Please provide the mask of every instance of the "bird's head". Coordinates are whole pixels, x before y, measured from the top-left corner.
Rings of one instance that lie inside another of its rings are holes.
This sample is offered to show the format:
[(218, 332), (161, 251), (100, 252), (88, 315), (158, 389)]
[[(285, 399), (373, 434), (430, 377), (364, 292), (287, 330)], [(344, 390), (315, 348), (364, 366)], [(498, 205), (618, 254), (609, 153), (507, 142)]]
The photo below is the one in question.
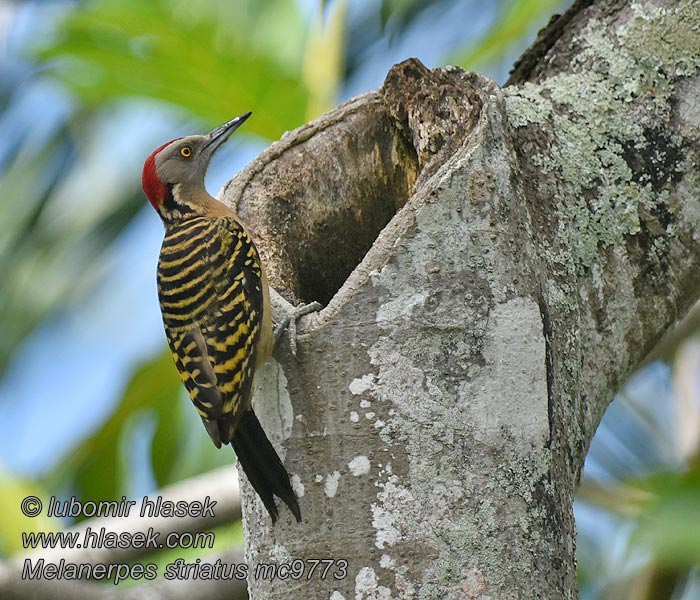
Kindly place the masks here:
[(229, 137), (252, 113), (248, 112), (229, 121), (205, 135), (193, 135), (173, 140), (156, 149), (145, 161), (142, 174), (142, 187), (150, 203), (164, 219), (171, 215), (181, 215), (198, 212), (198, 199), (209, 198), (204, 186), (204, 178), (211, 159), (215, 152)]

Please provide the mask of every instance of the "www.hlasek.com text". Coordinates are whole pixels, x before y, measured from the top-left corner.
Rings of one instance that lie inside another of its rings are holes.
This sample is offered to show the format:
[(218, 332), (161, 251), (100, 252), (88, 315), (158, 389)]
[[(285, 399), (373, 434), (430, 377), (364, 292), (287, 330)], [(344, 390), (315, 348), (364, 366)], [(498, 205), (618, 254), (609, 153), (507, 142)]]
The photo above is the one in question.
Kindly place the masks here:
[(183, 548), (214, 548), (215, 535), (212, 531), (204, 532), (172, 532), (165, 534), (150, 527), (145, 531), (130, 532), (126, 531), (118, 532), (110, 531), (103, 527), (92, 530), (89, 526), (83, 531), (41, 532), (22, 532), (22, 541), (24, 549), (54, 549), (59, 548), (66, 549), (87, 548), (126, 549), (130, 548), (151, 550)]

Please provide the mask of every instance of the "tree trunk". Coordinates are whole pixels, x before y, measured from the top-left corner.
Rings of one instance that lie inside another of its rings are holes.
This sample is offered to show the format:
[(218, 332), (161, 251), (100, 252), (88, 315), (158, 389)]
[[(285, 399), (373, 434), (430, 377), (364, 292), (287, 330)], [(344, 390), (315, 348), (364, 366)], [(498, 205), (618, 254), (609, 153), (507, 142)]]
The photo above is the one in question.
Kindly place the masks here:
[(285, 508), (275, 528), (246, 482), (243, 486), (250, 596), (254, 599), (327, 598), (333, 600), (407, 598), (576, 598), (574, 491), (590, 440), (613, 394), (663, 333), (696, 300), (700, 253), (696, 232), (700, 213), (700, 4), (656, 1), (577, 2), (565, 16), (554, 19), (517, 66), (504, 90), (484, 77), (452, 68), (429, 71), (414, 59), (392, 68), (381, 91), (358, 97), (276, 143), (225, 189), (223, 197), (252, 228), (275, 288), (289, 300), (320, 300), (328, 306), (300, 322), (296, 358), (284, 344), (261, 378), (256, 407), (268, 432), (276, 433), (300, 500), (304, 523), (298, 525)]

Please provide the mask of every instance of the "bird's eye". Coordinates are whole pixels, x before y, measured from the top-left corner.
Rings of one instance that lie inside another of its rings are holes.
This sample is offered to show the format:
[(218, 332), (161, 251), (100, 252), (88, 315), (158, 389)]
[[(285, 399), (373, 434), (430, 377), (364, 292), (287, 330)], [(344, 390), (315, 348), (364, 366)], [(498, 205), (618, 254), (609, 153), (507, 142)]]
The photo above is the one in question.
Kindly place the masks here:
[(191, 148), (189, 146), (185, 146), (180, 149), (180, 155), (183, 157), (188, 158), (191, 156), (192, 152)]

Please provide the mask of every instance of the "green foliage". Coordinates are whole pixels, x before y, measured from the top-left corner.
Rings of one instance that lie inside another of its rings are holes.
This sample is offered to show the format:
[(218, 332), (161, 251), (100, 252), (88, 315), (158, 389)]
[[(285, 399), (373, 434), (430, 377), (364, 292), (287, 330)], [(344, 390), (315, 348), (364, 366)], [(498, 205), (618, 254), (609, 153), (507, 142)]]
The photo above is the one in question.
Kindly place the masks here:
[(266, 24), (274, 29), (275, 19), (270, 15), (282, 13), (288, 19), (282, 40), (299, 35), (303, 30), (291, 0), (257, 3), (253, 2), (217, 3), (212, 1), (186, 2), (123, 0), (100, 0), (68, 14), (62, 24), (59, 37), (39, 51), (38, 57), (51, 61), (54, 74), (90, 106), (98, 107), (119, 97), (148, 97), (172, 103), (216, 125), (250, 108), (257, 112), (248, 129), (272, 140), (304, 122), (308, 93), (300, 78), (301, 44), (288, 41), (281, 46), (298, 52), (296, 60), (284, 59), (271, 51), (272, 44), (258, 41), (259, 24)]
[(323, 12), (320, 6), (310, 30), (304, 58), (302, 73), (303, 80), (310, 94), (306, 117), (310, 120), (334, 107), (337, 101), (337, 93), (343, 68), (344, 58), (343, 51), (343, 32), (348, 0), (337, 0), (332, 6), (326, 19), (323, 18)]
[[(84, 161), (96, 120), (109, 117), (117, 102), (138, 98), (167, 103), (214, 126), (248, 109), (256, 113), (244, 129), (272, 140), (334, 106), (348, 64), (360, 65), (363, 51), (377, 40), (361, 35), (356, 56), (348, 53), (346, 17), (351, 0), (320, 0), (317, 12), (308, 24), (296, 0), (94, 0), (78, 3), (63, 18), (54, 37), (41, 42), (34, 55), (42, 62), (33, 77), (53, 76), (73, 93), (77, 108), (38, 148), (23, 140), (0, 167), (0, 270), (3, 274), (3, 292), (0, 296), (0, 373), (19, 342), (46, 315), (70, 309), (72, 303), (93, 286), (103, 252), (144, 205), (136, 171), (122, 181), (120, 190), (109, 189), (89, 211), (66, 212), (61, 196)], [(6, 555), (21, 551), (21, 531), (58, 531), (63, 523), (40, 516), (33, 519), (19, 516), (20, 500), (29, 494), (45, 499), (67, 486), (83, 500), (102, 500), (130, 494), (134, 436), (145, 423), (152, 427), (151, 466), (159, 487), (236, 460), (231, 449), (214, 449), (181, 386), (170, 355), (165, 352), (137, 367), (110, 417), (41, 482), (21, 481), (0, 469), (0, 550)], [(613, 487), (599, 486), (589, 500), (637, 525), (628, 553), (648, 552), (653, 565), (683, 571), (700, 563), (700, 471), (696, 466), (688, 473), (669, 473)], [(495, 21), (484, 34), (449, 56), (445, 62), (475, 68), (499, 61), (562, 4), (560, 0), (500, 0)], [(430, 10), (451, 9), (455, 0), (380, 0), (378, 7), (383, 35), (398, 38)], [(580, 582), (599, 581), (606, 566), (601, 554), (579, 557)], [(242, 542), (242, 527), (238, 524), (216, 528), (216, 553)], [(201, 549), (160, 552), (155, 558), (161, 573), (167, 563), (177, 558), (193, 560), (203, 555)], [(376, 12), (364, 16), (368, 22), (376, 18)]]
[[(49, 74), (71, 91), (78, 107), (48, 143), (31, 157), (18, 151), (0, 181), (0, 196), (18, 201), (0, 203), (0, 267), (8, 284), (0, 298), (0, 317), (6, 326), (0, 346), (0, 367), (25, 334), (45, 315), (64, 310), (94, 283), (89, 273), (99, 269), (102, 252), (123, 231), (144, 202), (138, 189), (138, 172), (120, 182), (123, 189), (104, 190), (108, 198), (77, 215), (63, 213), (55, 200), (80, 163), (82, 146), (93, 134), (96, 117), (109, 117), (117, 102), (138, 98), (168, 103), (214, 126), (248, 109), (256, 113), (245, 129), (272, 140), (334, 106), (346, 67), (346, 17), (351, 0), (320, 2), (315, 18), (308, 24), (296, 0), (236, 0), (95, 0), (77, 4), (61, 21), (54, 36), (34, 49), (34, 56), (43, 62), (40, 75)], [(135, 435), (145, 423), (152, 426), (151, 467), (159, 487), (235, 460), (231, 449), (217, 451), (208, 439), (182, 387), (167, 351), (137, 367), (118, 404), (103, 425), (77, 446), (43, 482), (48, 491), (67, 487), (83, 500), (101, 500), (129, 495)], [(488, 49), (459, 52), (463, 64), (494, 56), (531, 28), (534, 20), (558, 2), (532, 0), (523, 3), (504, 2), (500, 20), (482, 41)], [(452, 6), (454, 0), (381, 0), (381, 22), (395, 37), (412, 25), (426, 10)], [(12, 508), (27, 488), (0, 480), (0, 502)], [(41, 531), (57, 527), (34, 520)], [(9, 524), (0, 521), (0, 531), (12, 531)]]
[[(140, 97), (166, 101), (215, 125), (248, 108), (257, 112), (248, 129), (271, 139), (332, 107), (342, 67), (342, 45), (345, 2), (339, 2), (328, 22), (321, 19), (307, 32), (294, 0), (246, 1), (226, 4), (212, 0), (126, 0), (95, 0), (66, 13), (55, 35), (34, 52), (50, 68), (44, 69), (71, 90), (82, 106), (80, 136), (91, 130), (83, 125), (116, 100)], [(79, 224), (70, 218), (48, 218), (58, 188), (64, 184), (78, 155), (71, 146), (74, 122), (67, 121), (56, 137), (33, 157), (19, 156), (0, 184), (4, 197), (22, 196), (23, 202), (0, 205), (5, 225), (0, 234), (1, 264), (6, 263), (11, 293), (3, 293), (0, 311), (8, 327), (0, 353), (0, 366), (41, 317), (91, 288), (89, 261), (98, 266), (100, 252), (124, 229), (144, 202), (140, 195), (89, 213)], [(168, 353), (138, 368), (116, 409), (103, 426), (77, 447), (46, 480), (50, 489), (72, 480), (75, 493), (84, 500), (98, 500), (128, 494), (133, 434), (149, 419), (153, 424), (152, 469), (160, 486), (234, 460), (233, 452), (217, 452), (201, 427), (177, 377)], [(325, 77), (313, 77), (321, 70)]]
[[(44, 317), (70, 308), (94, 287), (102, 266), (101, 259), (104, 252), (143, 206), (144, 200), (140, 193), (136, 196), (129, 187), (125, 190), (128, 195), (116, 203), (103, 201), (115, 195), (112, 189), (99, 194), (99, 202), (74, 201), (73, 192), (77, 179), (71, 169), (81, 159), (75, 144), (73, 123), (67, 121), (36, 151), (20, 149), (0, 178), (0, 271), (3, 275), (3, 286), (0, 295), (0, 320), (3, 334), (0, 338), (0, 375), (4, 370), (11, 355), (21, 342)], [(75, 120), (84, 120), (83, 130), (90, 130), (90, 116), (80, 111)]]
[(62, 171), (75, 159), (64, 129), (56, 133), (36, 154), (21, 153), (9, 164), (0, 179), (0, 216), (0, 271), (3, 275), (3, 292), (0, 296), (0, 321), (3, 325), (0, 341), (0, 372), (1, 374), (13, 350), (53, 305), (67, 302), (73, 284), (69, 279), (55, 277), (55, 267), (67, 250), (64, 237), (49, 229), (41, 218), (51, 196), (63, 180)]
[(666, 473), (657, 475), (641, 482), (641, 487), (648, 493), (648, 499), (643, 504), (638, 520), (634, 542), (651, 550), (654, 562), (658, 565), (680, 569), (689, 568), (700, 564), (700, 469), (696, 468), (686, 473)]
[(561, 5), (561, 0), (523, 0), (503, 2), (500, 5), (496, 24), (489, 28), (483, 37), (476, 40), (465, 49), (455, 53), (448, 62), (467, 68), (474, 68), (502, 58), (513, 45), (523, 40), (533, 27), (538, 24)]
[(35, 482), (24, 481), (16, 478), (0, 466), (0, 556), (6, 556), (19, 553), (25, 550), (22, 544), (22, 533), (59, 531), (62, 524), (56, 519), (47, 517), (44, 511), (35, 517), (25, 517), (20, 510), (21, 503), (24, 498), (31, 495), (40, 498), (45, 508), (48, 504), (50, 494), (47, 489), (40, 486)]
[[(180, 414), (182, 387), (169, 352), (165, 352), (141, 366), (136, 371), (115, 411), (100, 428), (70, 453), (47, 479), (47, 487), (51, 488), (62, 482), (73, 479), (76, 495), (83, 500), (99, 501), (108, 498), (117, 498), (124, 494), (128, 494), (130, 473), (129, 464), (129, 453), (134, 426), (140, 418), (150, 416), (156, 421), (152, 447), (153, 472), (160, 487), (178, 479), (183, 470), (181, 463), (187, 454), (188, 433)], [(211, 461), (199, 461), (199, 469), (191, 469), (190, 475), (215, 466)], [(233, 461), (233, 455), (226, 452), (220, 463)], [(194, 412), (190, 407), (189, 422), (196, 421)], [(213, 453), (214, 448), (209, 441)]]
[(84, 501), (99, 501), (108, 498), (118, 498), (123, 494), (129, 495), (131, 482), (133, 434), (143, 419), (152, 421), (154, 430), (151, 446), (151, 464), (156, 483), (161, 487), (235, 461), (235, 454), (229, 449), (217, 450), (199, 423), (196, 412), (186, 394), (175, 369), (170, 352), (166, 351), (140, 366), (135, 372), (115, 410), (100, 428), (78, 446), (47, 476), (46, 488), (57, 488), (60, 483), (73, 482), (75, 494)]
[(398, 33), (404, 31), (422, 14), (428, 9), (443, 7), (447, 10), (454, 3), (450, 0), (381, 0), (380, 9), (380, 16), (382, 27), (386, 30), (388, 29)]

